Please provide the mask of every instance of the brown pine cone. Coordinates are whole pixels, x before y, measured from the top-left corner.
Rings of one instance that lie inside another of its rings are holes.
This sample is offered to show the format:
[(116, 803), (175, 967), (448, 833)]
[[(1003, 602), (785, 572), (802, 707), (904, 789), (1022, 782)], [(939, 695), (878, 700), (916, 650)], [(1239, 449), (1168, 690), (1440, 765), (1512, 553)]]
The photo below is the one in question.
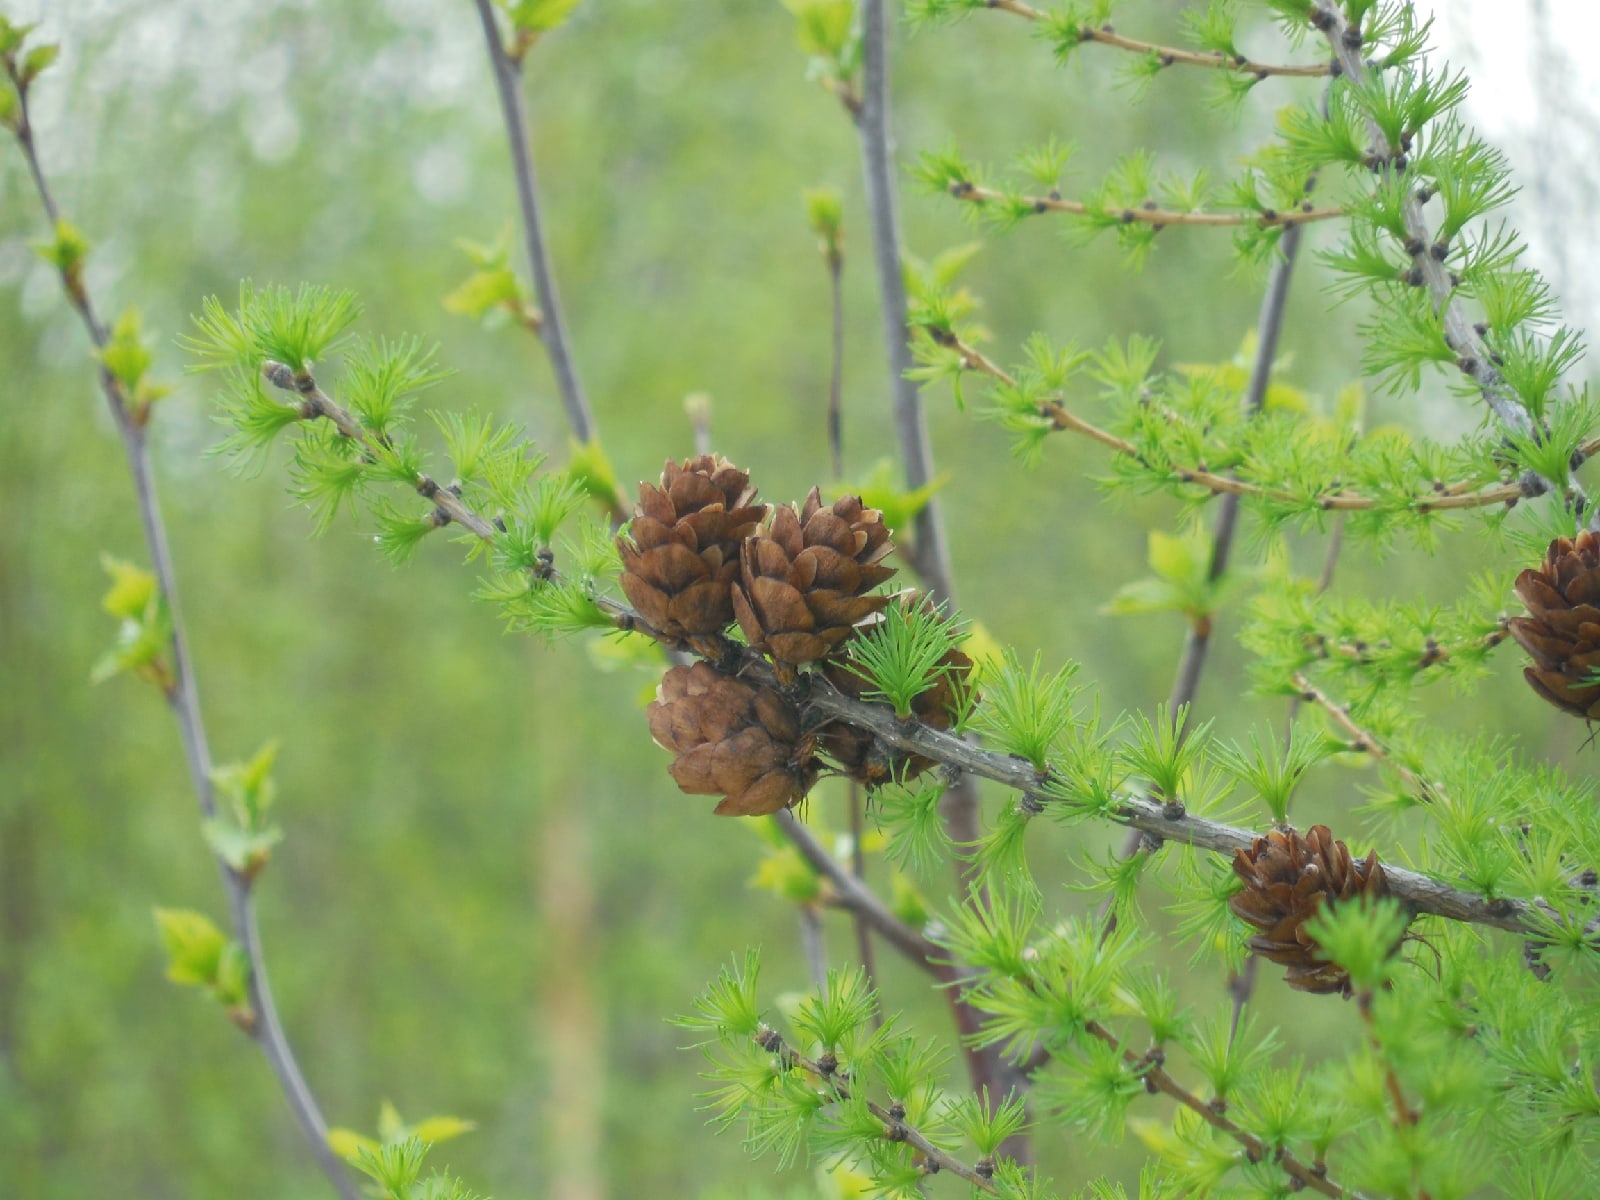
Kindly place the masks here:
[(880, 511), (864, 508), (858, 497), (846, 496), (825, 508), (818, 489), (813, 487), (800, 511), (789, 505), (774, 506), (770, 529), (747, 540), (742, 550), (740, 578), (733, 591), (733, 610), (750, 645), (771, 656), (781, 671), (824, 658), (848, 636), (856, 623), (883, 609), (889, 597), (864, 594), (896, 573), (880, 563), (894, 548)]
[(1349, 994), (1349, 975), (1339, 966), (1322, 958), (1304, 926), (1324, 902), (1337, 903), (1360, 897), (1377, 898), (1388, 894), (1386, 876), (1374, 850), (1361, 862), (1354, 861), (1345, 843), (1335, 840), (1327, 826), (1316, 825), (1304, 836), (1293, 830), (1275, 829), (1256, 839), (1250, 850), (1236, 850), (1233, 870), (1248, 886), (1228, 900), (1230, 911), (1262, 932), (1250, 938), (1249, 947), (1256, 953), (1288, 967), (1285, 978), (1291, 987), (1309, 992)]
[[(882, 745), (871, 732), (837, 720), (818, 730), (817, 739), (821, 750), (836, 762), (848, 776), (869, 787), (893, 781), (909, 781), (937, 764), (934, 760), (919, 755), (903, 753)], [(950, 729), (959, 699), (959, 689), (968, 685), (973, 661), (959, 649), (952, 649), (939, 662), (939, 671), (932, 685), (913, 699), (910, 713), (916, 720), (939, 730)], [(872, 684), (845, 663), (830, 660), (821, 669), (827, 681), (849, 698), (871, 700)]]
[(1509, 622), (1509, 633), (1535, 661), (1523, 670), (1525, 679), (1547, 702), (1586, 720), (1600, 719), (1600, 682), (1589, 682), (1589, 677), (1600, 665), (1600, 539), (1586, 529), (1574, 539), (1559, 538), (1552, 542), (1540, 567), (1521, 571), (1514, 586), (1530, 613)]
[(683, 792), (724, 796), (714, 811), (721, 815), (765, 815), (793, 806), (803, 798), (819, 774), (811, 737), (802, 733), (798, 713), (777, 691), (720, 673), (705, 662), (674, 667), (667, 672), (646, 714), (654, 741), (677, 756), (669, 770)]
[(747, 474), (719, 457), (703, 455), (679, 464), (668, 460), (659, 486), (641, 482), (636, 516), (617, 544), (623, 561), (622, 589), (645, 623), (669, 639), (682, 642), (692, 636), (721, 633), (733, 620), (731, 589), (738, 570), (739, 550), (745, 539), (755, 533), (768, 507), (752, 503), (756, 494)]

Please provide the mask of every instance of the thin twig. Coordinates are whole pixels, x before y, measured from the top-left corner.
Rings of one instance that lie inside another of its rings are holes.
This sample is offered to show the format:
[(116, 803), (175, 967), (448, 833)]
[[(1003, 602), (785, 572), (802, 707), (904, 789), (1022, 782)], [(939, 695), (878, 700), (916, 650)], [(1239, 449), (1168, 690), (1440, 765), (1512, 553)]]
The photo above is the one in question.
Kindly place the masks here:
[[(842, 388), (844, 347), (843, 258), (840, 231), (835, 227), (825, 237), (824, 256), (830, 279), (831, 335), (831, 356), (826, 426), (833, 480), (839, 484), (843, 478)], [(865, 880), (864, 824), (863, 813), (865, 798), (859, 783), (851, 779), (846, 790), (845, 801), (851, 837), (851, 872), (857, 880)], [(858, 956), (876, 995), (877, 989), (877, 972), (870, 924), (860, 912), (851, 915)], [(873, 1008), (874, 1027), (882, 1026), (883, 1014), (881, 1004)]]
[[(1392, 1061), (1386, 1053), (1378, 1034), (1372, 1013), (1373, 995), (1372, 991), (1363, 991), (1357, 997), (1357, 1007), (1366, 1029), (1371, 1046), (1383, 1063), (1386, 1087), (1395, 1112), (1394, 1123), (1398, 1129), (1404, 1129), (1416, 1124), (1420, 1115), (1410, 1107)], [(1416, 1200), (1431, 1200), (1430, 1193), (1424, 1189), (1418, 1189)]]
[(844, 868), (791, 812), (783, 811), (774, 816), (776, 823), (789, 837), (807, 863), (830, 883), (840, 904), (859, 916), (880, 936), (912, 961), (925, 966), (948, 956), (937, 944), (896, 917), (879, 896), (852, 872)]
[[(851, 780), (846, 791), (846, 802), (850, 826), (851, 846), (850, 873), (865, 886), (866, 859), (863, 844), (865, 795), (858, 782)], [(869, 926), (865, 918), (859, 914), (851, 914), (859, 959), (869, 982), (876, 993), (878, 976), (875, 951)], [(873, 1019), (874, 1027), (881, 1027), (883, 1020), (881, 1004), (874, 1008)]]
[[(894, 417), (909, 489), (915, 491), (928, 485), (934, 477), (931, 448), (916, 383), (907, 376), (914, 366), (907, 329), (907, 306), (894, 178), (892, 135), (890, 129), (888, 49), (889, 27), (885, 0), (862, 0), (863, 73), (862, 111), (858, 124), (875, 265), (880, 290), (883, 328), (894, 400)], [(917, 567), (937, 603), (953, 601), (948, 552), (938, 500), (932, 500), (919, 511), (915, 524)]]
[[(992, 1165), (988, 1175), (956, 1158), (934, 1143), (916, 1128), (906, 1122), (905, 1117), (872, 1100), (864, 1100), (867, 1109), (884, 1124), (882, 1138), (912, 1146), (940, 1171), (956, 1175), (987, 1194), (1000, 1195), (1000, 1190), (992, 1181)], [(786, 1043), (779, 1033), (763, 1025), (754, 1038), (763, 1050), (773, 1054), (785, 1065), (804, 1069), (818, 1078), (835, 1098), (842, 1101), (852, 1099), (852, 1093), (836, 1068), (830, 1068), (803, 1055)]]
[[(1510, 636), (1509, 618), (1501, 615), (1496, 629), (1457, 645), (1439, 642), (1430, 636), (1426, 639), (1421, 652), (1411, 661), (1401, 665), (1415, 673), (1419, 673), (1448, 662), (1465, 652), (1478, 652), (1490, 650), (1502, 643)], [(1362, 641), (1328, 641), (1324, 635), (1314, 634), (1308, 638), (1308, 647), (1314, 647), (1321, 658), (1342, 658), (1354, 663), (1365, 665), (1380, 661), (1386, 656), (1383, 652), (1375, 653), (1372, 645)]]
[(536, 174), (529, 145), (528, 121), (522, 91), (521, 59), (509, 55), (490, 0), (475, 0), (491, 63), (510, 150), (526, 249), (535, 285), (541, 320), (536, 330), (547, 350), (571, 430), (580, 444), (593, 441), (595, 433), (594, 420), (578, 374), (546, 246), (541, 217)]
[(822, 924), (816, 907), (810, 904), (802, 904), (797, 906), (802, 948), (813, 984), (820, 996), (826, 997), (828, 975), (826, 954)]
[[(1277, 357), (1290, 288), (1302, 238), (1300, 226), (1287, 229), (1281, 237), (1279, 257), (1274, 261), (1258, 320), (1255, 354), (1246, 391), (1239, 408), (1249, 418), (1262, 411)], [(1209, 618), (1191, 625), (1187, 635), (1183, 655), (1169, 701), (1169, 711), (1174, 713), (1194, 700), (1209, 648), (1212, 623)], [(1239, 493), (1227, 493), (1219, 501), (1207, 580), (1214, 584), (1225, 575), (1236, 533), (1240, 499)]]
[[(1339, 513), (1401, 507), (1393, 500), (1344, 491), (1308, 496), (1216, 473), (1197, 466), (1173, 464), (1163, 469), (1173, 482), (1198, 485), (1217, 495), (1235, 495)], [(1484, 487), (1469, 482), (1437, 483), (1432, 490), (1404, 501), (1402, 505), (1417, 513), (1460, 511), (1513, 503), (1541, 492), (1520, 481)], [(1058, 397), (1040, 402), (1037, 414), (1050, 421), (1053, 430), (1077, 433), (1143, 465), (1150, 466), (1137, 445), (1077, 415)], [(925, 331), (937, 344), (958, 352), (963, 369), (986, 375), (1014, 388), (1018, 380), (977, 349), (948, 330), (926, 326)], [(1600, 436), (1581, 443), (1577, 452), (1585, 458), (1600, 452)]]
[(833, 475), (836, 481), (843, 478), (842, 380), (844, 349), (844, 311), (842, 281), (843, 260), (836, 248), (831, 248), (827, 260), (830, 278), (831, 328), (831, 359), (828, 396), (827, 433)]
[[(1164, 67), (1177, 65), (1226, 71), (1263, 78), (1271, 76), (1294, 77), (1325, 77), (1331, 73), (1331, 64), (1282, 65), (1263, 63), (1238, 55), (1188, 50), (1128, 38), (1116, 33), (1109, 24), (1098, 27), (1080, 23), (1077, 30), (1079, 41), (1098, 44), (1154, 58)], [(988, 7), (1036, 22), (1051, 15), (1018, 0), (989, 0)]]
[[(154, 572), (169, 614), (172, 676), (164, 691), (180, 731), (188, 773), (203, 817), (210, 819), (218, 811), (212, 780), (213, 768), (171, 552), (150, 461), (145, 413), (133, 409), (123, 386), (102, 363), (97, 375), (120, 437), (135, 488), (138, 512)], [(327, 1125), (290, 1046), (275, 1007), (248, 880), (218, 857), (234, 935), (249, 963), (248, 995), (254, 1020), (241, 1025), (262, 1050), (306, 1138), (316, 1162), (338, 1194), (346, 1200), (359, 1200), (360, 1193), (348, 1170), (327, 1144)], [(19, 85), (18, 137), (43, 209), (54, 229), (61, 217), (38, 155), (28, 108), (28, 89)], [(62, 285), (71, 305), (77, 312), (96, 351), (104, 351), (109, 335), (80, 276), (62, 272)]]
[(963, 180), (950, 184), (948, 191), (954, 198), (981, 206), (992, 203), (1022, 204), (1039, 214), (1054, 212), (1080, 216), (1111, 217), (1125, 224), (1149, 224), (1157, 227), (1184, 226), (1224, 228), (1253, 227), (1264, 229), (1281, 227), (1287, 229), (1315, 222), (1339, 218), (1347, 214), (1343, 207), (1315, 208), (1307, 202), (1300, 207), (1284, 211), (1270, 210), (1259, 212), (1215, 212), (1163, 209), (1149, 203), (1137, 206), (1102, 206), (1064, 198), (1053, 192), (1046, 196), (1012, 195)]
[[(1279, 256), (1274, 262), (1260, 310), (1254, 359), (1240, 410), (1248, 419), (1262, 410), (1277, 352), (1302, 233), (1297, 225), (1286, 230), (1282, 236)], [(1185, 736), (1189, 723), (1188, 709), (1194, 703), (1207, 659), (1214, 625), (1213, 613), (1207, 612), (1192, 620), (1186, 633), (1183, 650), (1168, 700), (1168, 712), (1174, 716), (1184, 713), (1180, 737)], [(1212, 539), (1207, 581), (1215, 585), (1225, 574), (1237, 528), (1240, 500), (1239, 493), (1227, 493), (1220, 499)], [(1120, 853), (1124, 859), (1132, 859), (1147, 841), (1147, 834), (1133, 829), (1126, 837)], [(1108, 897), (1101, 914), (1108, 934), (1116, 925)]]
[[(889, 63), (890, 26), (886, 0), (862, 0), (860, 8), (863, 64), (861, 106), (857, 122), (875, 268), (880, 289), (881, 315), (894, 403), (894, 418), (908, 488), (915, 493), (934, 481), (932, 450), (917, 383), (909, 377), (913, 367), (898, 211), (896, 202), (890, 104)], [(956, 600), (940, 501), (930, 496), (914, 519), (915, 566), (934, 601), (955, 608)], [(952, 841), (959, 846), (974, 845), (981, 839), (977, 788), (963, 777), (946, 790), (941, 812)], [(1005, 1096), (1015, 1082), (1000, 1055), (986, 1052), (972, 1083), (992, 1097)], [(983, 890), (976, 867), (966, 856), (957, 856), (957, 869), (964, 888)], [(1023, 1157), (1027, 1151), (1019, 1145), (1013, 1151)]]
[(1376, 736), (1355, 722), (1350, 714), (1349, 706), (1339, 704), (1311, 682), (1304, 674), (1297, 672), (1291, 677), (1298, 694), (1297, 699), (1318, 705), (1350, 740), (1350, 749), (1365, 753), (1378, 765), (1389, 770), (1421, 801), (1431, 804), (1441, 796), (1437, 785), (1423, 779), (1393, 755)]
[(1168, 1095), (1214, 1128), (1240, 1143), (1251, 1162), (1276, 1161), (1300, 1186), (1330, 1197), (1359, 1197), (1360, 1193), (1349, 1191), (1328, 1179), (1325, 1173), (1306, 1163), (1285, 1147), (1272, 1147), (1228, 1117), (1221, 1106), (1208, 1103), (1179, 1083), (1164, 1067), (1160, 1054), (1140, 1055), (1123, 1045), (1116, 1035), (1096, 1021), (1090, 1020), (1085, 1025), (1087, 1032), (1121, 1054), (1124, 1060), (1134, 1068), (1148, 1089)]

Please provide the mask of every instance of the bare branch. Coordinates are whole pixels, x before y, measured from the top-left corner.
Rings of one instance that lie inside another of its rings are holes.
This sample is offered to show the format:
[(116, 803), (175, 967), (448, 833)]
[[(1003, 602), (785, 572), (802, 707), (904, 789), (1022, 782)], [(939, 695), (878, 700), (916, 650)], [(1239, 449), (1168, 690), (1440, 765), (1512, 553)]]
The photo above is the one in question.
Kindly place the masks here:
[(824, 877), (832, 887), (840, 904), (858, 916), (877, 933), (909, 959), (925, 966), (945, 955), (938, 945), (894, 915), (880, 897), (852, 872), (844, 868), (790, 811), (777, 813), (775, 819), (811, 867)]
[(1126, 224), (1147, 224), (1158, 227), (1181, 226), (1224, 228), (1254, 227), (1263, 229), (1276, 228), (1288, 229), (1345, 216), (1347, 211), (1343, 207), (1313, 208), (1308, 202), (1302, 207), (1281, 212), (1275, 210), (1259, 213), (1161, 209), (1153, 204), (1106, 208), (1081, 201), (1065, 199), (1055, 192), (1045, 196), (1015, 195), (961, 181), (950, 185), (948, 191), (954, 198), (980, 206), (999, 202), (1025, 204), (1038, 214), (1059, 213), (1080, 216), (1111, 216)]
[[(145, 413), (132, 407), (121, 383), (102, 364), (98, 371), (101, 388), (116, 425), (135, 488), (139, 516), (154, 573), (170, 614), (172, 677), (163, 690), (179, 727), (188, 773), (202, 814), (208, 819), (216, 814), (212, 763), (170, 547), (150, 463)], [(263, 1052), (308, 1142), (318, 1166), (343, 1200), (359, 1200), (360, 1192), (348, 1171), (327, 1144), (327, 1125), (290, 1046), (275, 1007), (248, 880), (217, 857), (228, 902), (234, 936), (246, 954), (250, 966), (248, 996), (254, 1019), (246, 1030)], [(54, 227), (61, 217), (38, 155), (27, 107), (28, 89), (18, 84), (20, 107), (17, 135), (45, 213)], [(105, 350), (108, 332), (81, 277), (62, 271), (63, 289), (97, 351)]]
[(535, 330), (545, 345), (558, 385), (569, 425), (579, 443), (591, 442), (595, 435), (594, 420), (579, 377), (570, 344), (543, 231), (535, 169), (530, 150), (527, 116), (522, 90), (521, 58), (508, 53), (490, 0), (475, 0), (486, 42), (509, 145), (525, 243), (536, 290), (541, 320)]

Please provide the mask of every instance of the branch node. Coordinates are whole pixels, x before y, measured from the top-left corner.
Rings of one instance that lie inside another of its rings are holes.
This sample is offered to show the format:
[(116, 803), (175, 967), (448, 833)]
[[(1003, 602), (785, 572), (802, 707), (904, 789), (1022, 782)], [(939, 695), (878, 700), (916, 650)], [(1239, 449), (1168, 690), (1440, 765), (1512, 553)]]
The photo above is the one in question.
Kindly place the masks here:
[(261, 374), (271, 385), (282, 390), (296, 390), (294, 374), (286, 364), (272, 360), (266, 360), (261, 367)]

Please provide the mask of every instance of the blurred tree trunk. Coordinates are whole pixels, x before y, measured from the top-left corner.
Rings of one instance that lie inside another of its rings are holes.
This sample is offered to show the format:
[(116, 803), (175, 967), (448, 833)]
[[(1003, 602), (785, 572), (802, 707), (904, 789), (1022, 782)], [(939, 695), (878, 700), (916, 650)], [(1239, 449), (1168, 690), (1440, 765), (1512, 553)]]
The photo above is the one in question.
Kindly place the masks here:
[[(544, 935), (544, 958), (549, 964), (534, 1002), (535, 1020), (549, 1072), (546, 1085), (544, 1135), (550, 1200), (601, 1200), (606, 1191), (601, 1155), (606, 1067), (599, 991), (596, 985), (594, 902), (589, 821), (581, 763), (574, 762), (573, 741), (564, 734), (574, 699), (563, 687), (561, 696), (539, 685), (535, 715), (541, 747), (540, 802), (545, 812), (531, 856)], [(571, 680), (570, 687), (582, 690), (582, 681)]]

